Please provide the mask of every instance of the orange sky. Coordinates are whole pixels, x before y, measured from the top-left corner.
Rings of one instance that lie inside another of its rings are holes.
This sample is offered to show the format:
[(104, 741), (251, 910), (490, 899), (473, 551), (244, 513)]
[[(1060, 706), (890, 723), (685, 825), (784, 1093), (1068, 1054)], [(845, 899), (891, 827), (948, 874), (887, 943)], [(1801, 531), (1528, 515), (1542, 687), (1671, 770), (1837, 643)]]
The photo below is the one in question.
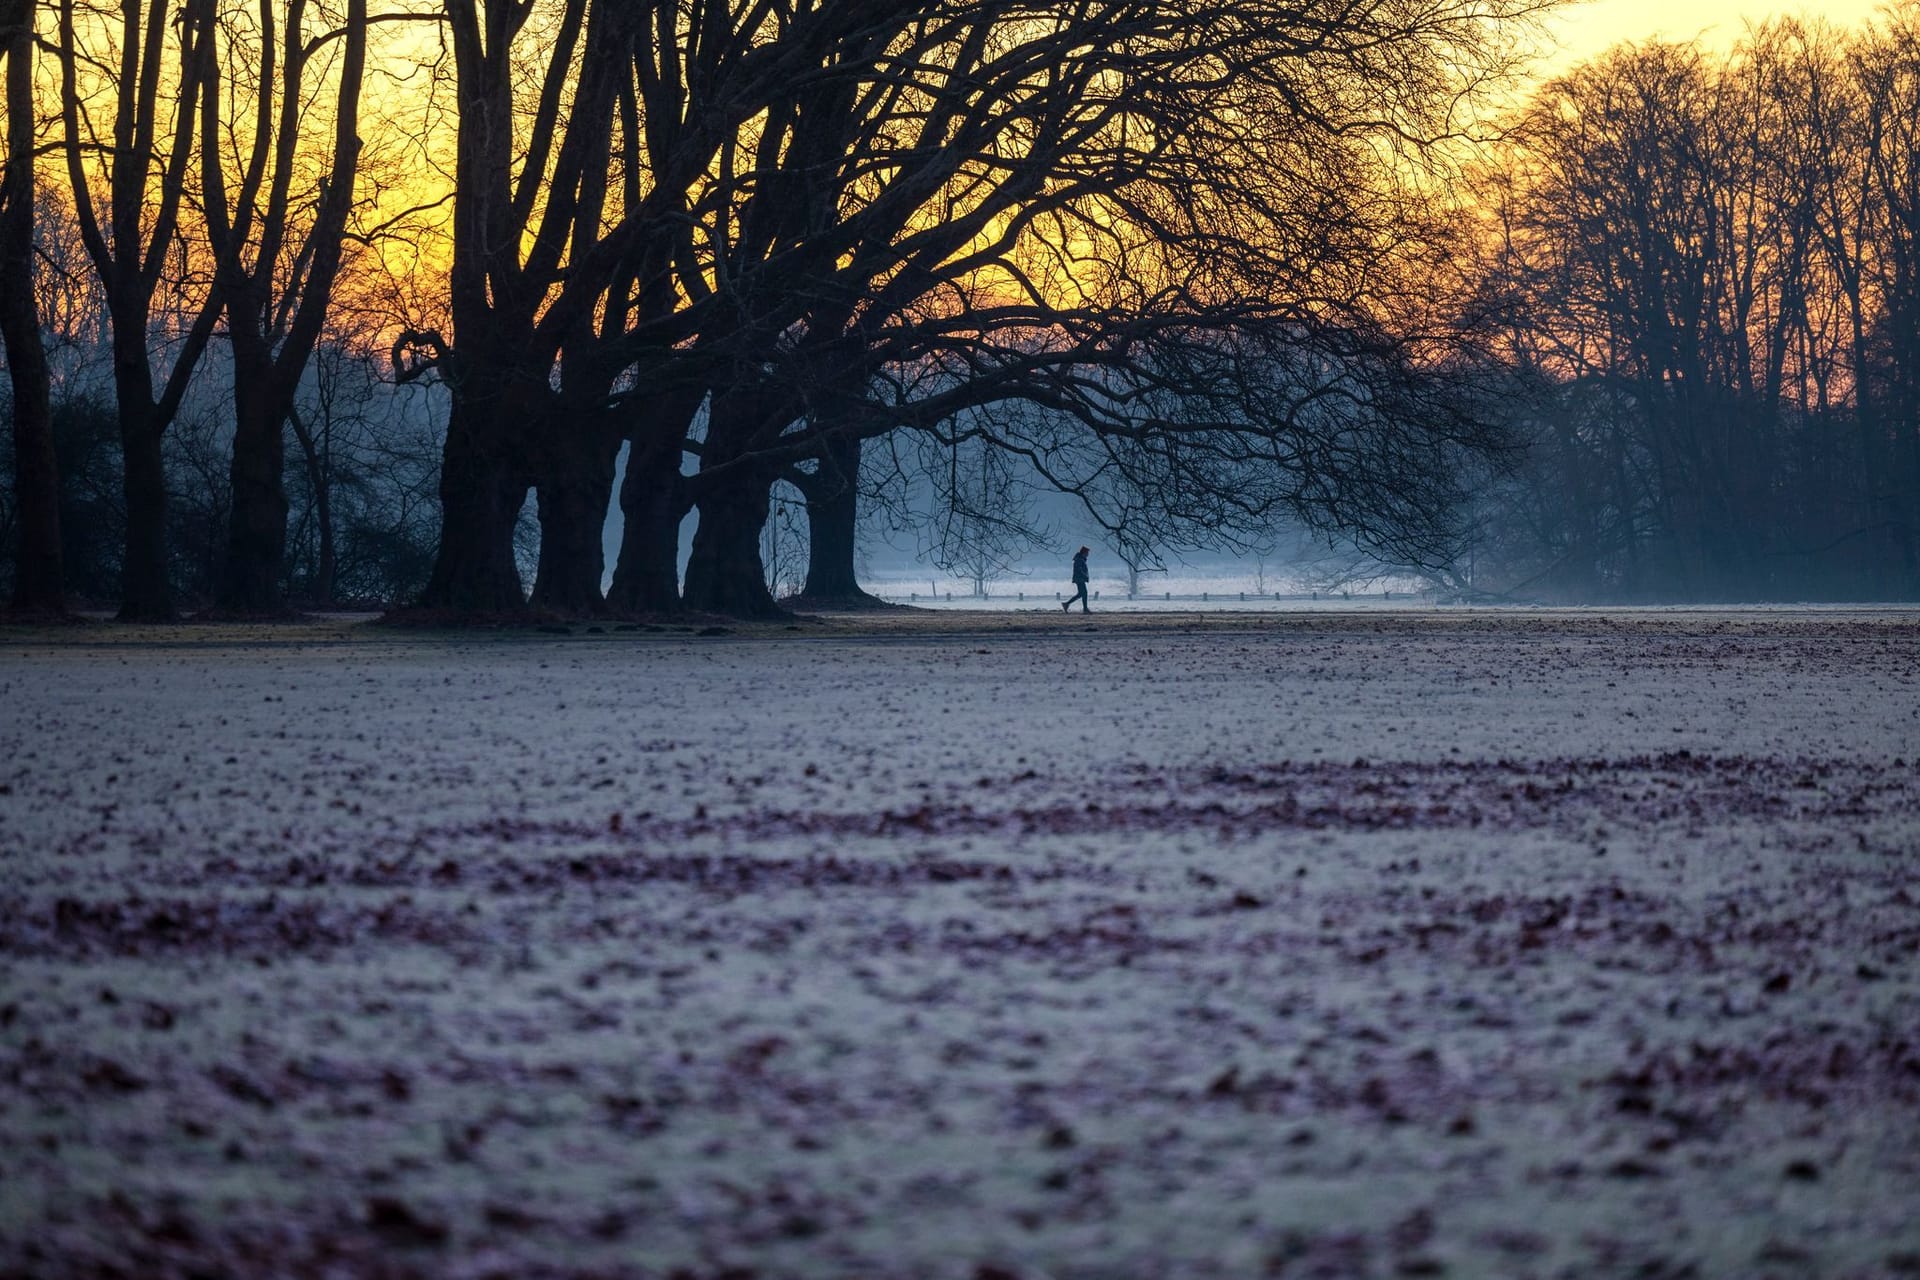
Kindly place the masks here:
[(1700, 36), (1707, 45), (1724, 48), (1737, 39), (1748, 21), (1758, 22), (1778, 13), (1809, 18), (1818, 14), (1838, 26), (1854, 26), (1876, 15), (1880, 0), (1827, 0), (1819, 5), (1761, 0), (1586, 0), (1568, 6), (1546, 23), (1548, 34), (1558, 47), (1545, 50), (1538, 69), (1541, 75), (1553, 74), (1598, 53), (1617, 42), (1655, 37), (1683, 40)]

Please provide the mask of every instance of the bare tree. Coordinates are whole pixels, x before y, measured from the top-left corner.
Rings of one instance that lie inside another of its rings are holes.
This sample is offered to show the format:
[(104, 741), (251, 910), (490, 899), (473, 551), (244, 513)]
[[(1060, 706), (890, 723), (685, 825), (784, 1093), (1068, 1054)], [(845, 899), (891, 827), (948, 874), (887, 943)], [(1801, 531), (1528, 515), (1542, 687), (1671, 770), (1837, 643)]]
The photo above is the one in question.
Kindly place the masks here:
[(341, 326), (331, 328), (317, 346), (291, 416), (303, 463), (293, 478), (289, 591), (318, 605), (399, 603), (415, 597), (427, 580), (434, 556), (437, 477), (442, 430), (432, 406), (439, 393), (419, 385), (396, 386), (382, 377), (387, 361), (377, 335)]
[[(435, 369), (451, 389), (453, 404), (441, 474), (442, 531), (436, 569), (421, 602), (436, 607), (481, 611), (517, 610), (525, 604), (513, 547), (514, 528), (534, 477), (530, 446), (551, 419), (549, 385), (560, 331), (569, 327), (554, 299), (589, 153), (605, 156), (603, 115), (590, 99), (565, 112), (589, 0), (566, 0), (558, 11), (504, 0), (446, 0), (444, 12), (457, 84), (458, 108), (450, 290), (451, 341), (436, 332), (404, 333), (394, 345), (395, 368), (404, 379)], [(528, 39), (544, 45), (534, 75), (534, 121), (524, 136), (517, 127)]]
[(17, 522), (11, 607), (24, 612), (63, 614), (65, 599), (59, 510), (59, 479), (53, 439), (50, 371), (41, 332), (33, 253), (36, 208), (34, 66), (36, 4), (31, 0), (0, 0), (0, 62), (4, 63), (5, 139), (4, 169), (0, 169), (0, 328), (12, 389), (13, 480)]
[(1920, 594), (1920, 522), (1913, 513), (1920, 494), (1920, 125), (1911, 106), (1920, 92), (1920, 5), (1910, 0), (1887, 10), (1885, 26), (1870, 31), (1860, 42), (1858, 60), (1873, 190), (1882, 215), (1876, 267), (1881, 309), (1870, 346), (1878, 349), (1878, 368), (1868, 368), (1868, 381), (1879, 385), (1880, 427), (1886, 439), (1889, 472), (1900, 477), (1892, 486), (1876, 486), (1876, 498), (1898, 530), (1908, 592)]
[(1022, 475), (1016, 459), (977, 436), (942, 447), (923, 439), (924, 472), (932, 482), (933, 509), (927, 524), (927, 554), (934, 564), (971, 582), (974, 598), (984, 598), (989, 585), (1014, 573), (1022, 555), (1049, 540), (1047, 532), (1036, 524), (1030, 477)]
[[(130, 620), (164, 620), (174, 616), (167, 549), (166, 478), (162, 442), (211, 337), (220, 309), (217, 289), (207, 282), (194, 299), (190, 283), (182, 278), (183, 295), (155, 332), (155, 299), (173, 254), (185, 258), (176, 237), (191, 157), (199, 94), (214, 69), (213, 52), (204, 35), (214, 0), (187, 0), (175, 14), (163, 3), (123, 0), (118, 21), (89, 9), (83, 27), (75, 0), (60, 0), (57, 45), (61, 83), (61, 141), (76, 220), (103, 292), (112, 329), (114, 386), (121, 433), (126, 514), (120, 617)], [(170, 346), (171, 361), (160, 379), (154, 352), (161, 342)], [(103, 99), (112, 121), (102, 129), (94, 116)], [(178, 51), (169, 63), (169, 31)]]
[[(285, 428), (303, 372), (325, 321), (351, 209), (358, 152), (358, 109), (367, 45), (366, 0), (348, 0), (339, 14), (303, 0), (261, 0), (252, 24), (240, 13), (203, 12), (200, 40), (213, 64), (201, 88), (202, 218), (213, 251), (232, 352), (234, 431), (231, 469), (232, 501), (224, 571), (218, 580), (217, 600), (228, 609), (271, 612), (284, 608), (283, 571), (288, 503), (284, 486)], [(310, 131), (301, 123), (327, 70), (321, 56), (337, 43), (340, 53), (334, 76), (332, 138), (309, 191), (295, 188)], [(226, 107), (251, 118), (251, 140), (242, 152), (229, 143), (245, 135)], [(238, 187), (229, 188), (228, 165), (239, 173)], [(237, 88), (229, 105), (221, 92), (230, 82)]]

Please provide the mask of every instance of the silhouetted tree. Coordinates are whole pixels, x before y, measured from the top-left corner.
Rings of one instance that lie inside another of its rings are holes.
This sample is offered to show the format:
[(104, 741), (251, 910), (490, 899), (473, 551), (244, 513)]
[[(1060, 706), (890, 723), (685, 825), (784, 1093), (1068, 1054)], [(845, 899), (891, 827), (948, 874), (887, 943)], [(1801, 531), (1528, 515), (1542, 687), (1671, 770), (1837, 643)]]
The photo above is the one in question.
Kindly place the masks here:
[(932, 483), (933, 509), (928, 523), (927, 554), (932, 563), (969, 581), (975, 598), (985, 598), (987, 586), (1013, 573), (1023, 554), (1045, 542), (1048, 534), (1035, 523), (1030, 476), (1023, 475), (1014, 457), (980, 437), (970, 437), (943, 447), (923, 438), (921, 447), (931, 455), (923, 462), (923, 472)]
[[(288, 504), (284, 484), (286, 426), (303, 373), (324, 326), (354, 196), (360, 89), (366, 59), (367, 13), (365, 0), (348, 0), (339, 14), (314, 6), (311, 15), (322, 27), (310, 32), (308, 0), (284, 0), (284, 13), (264, 2), (251, 29), (235, 14), (220, 22), (208, 9), (199, 38), (213, 64), (201, 88), (201, 217), (213, 252), (232, 351), (234, 423), (231, 468), (231, 508), (224, 569), (217, 582), (216, 600), (230, 609), (273, 612), (282, 608)], [(301, 122), (328, 71), (322, 57), (337, 40), (340, 52), (334, 76), (332, 136), (310, 190), (295, 189), (311, 134)], [(251, 138), (242, 152), (230, 141), (246, 135), (222, 105), (241, 113), (251, 106)], [(231, 104), (223, 104), (222, 88), (237, 86)], [(228, 166), (239, 172), (238, 186), (229, 189)]]
[[(508, 0), (447, 0), (444, 11), (454, 67), (458, 108), (449, 296), (452, 340), (435, 333), (404, 334), (395, 345), (395, 364), (403, 378), (436, 368), (451, 390), (452, 407), (441, 474), (442, 530), (435, 568), (421, 603), (481, 612), (519, 609), (525, 603), (513, 551), (513, 530), (533, 479), (530, 446), (551, 417), (549, 383), (558, 346), (553, 298), (567, 245), (567, 230), (587, 165), (589, 139), (604, 138), (592, 99), (564, 112), (589, 0), (566, 0), (557, 13)], [(522, 71), (529, 57), (536, 58), (532, 128), (523, 136), (516, 127)]]
[(5, 132), (4, 168), (0, 170), (0, 343), (4, 348), (12, 390), (13, 481), (16, 519), (12, 606), (16, 610), (60, 614), (65, 608), (57, 462), (53, 434), (50, 372), (41, 332), (33, 252), (36, 207), (34, 65), (36, 5), (33, 0), (0, 0), (0, 74), (4, 74)]
[[(199, 94), (216, 65), (205, 34), (213, 0), (188, 0), (176, 10), (143, 0), (124, 0), (117, 24), (89, 10), (84, 30), (77, 19), (75, 0), (60, 0), (57, 45), (61, 83), (61, 140), (76, 223), (101, 286), (112, 331), (114, 388), (122, 443), (125, 522), (120, 617), (130, 620), (164, 620), (174, 616), (167, 550), (167, 493), (162, 441), (214, 330), (220, 308), (218, 291), (209, 283), (195, 292), (183, 277), (172, 282), (183, 290), (159, 333), (154, 327), (156, 294), (180, 245), (175, 239), (190, 166)], [(154, 352), (165, 343), (172, 358), (159, 382)], [(94, 119), (94, 106), (104, 100), (112, 121), (103, 129)], [(168, 60), (170, 31), (178, 53)]]
[(1857, 63), (1865, 116), (1864, 128), (1872, 194), (1881, 214), (1873, 266), (1880, 307), (1863, 352), (1864, 385), (1874, 389), (1877, 420), (1869, 427), (1876, 459), (1884, 448), (1889, 467), (1877, 474), (1871, 490), (1876, 509), (1896, 532), (1908, 594), (1920, 594), (1920, 439), (1920, 123), (1912, 106), (1920, 94), (1920, 3), (1909, 0), (1886, 11), (1884, 25), (1872, 29), (1860, 39)]
[(418, 385), (397, 387), (383, 379), (386, 355), (374, 334), (333, 326), (317, 346), (290, 417), (302, 459), (289, 480), (293, 516), (290, 522), (289, 592), (316, 605), (408, 602), (423, 588), (433, 561), (441, 427), (429, 404), (441, 393)]

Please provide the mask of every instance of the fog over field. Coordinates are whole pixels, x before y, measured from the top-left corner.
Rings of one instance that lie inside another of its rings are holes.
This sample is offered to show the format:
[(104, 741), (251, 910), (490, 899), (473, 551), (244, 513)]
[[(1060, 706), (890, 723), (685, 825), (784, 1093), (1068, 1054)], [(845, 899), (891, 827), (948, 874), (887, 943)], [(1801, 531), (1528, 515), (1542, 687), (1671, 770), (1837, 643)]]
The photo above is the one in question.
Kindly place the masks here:
[(1913, 611), (1553, 614), (1428, 609), (1263, 616), (902, 615), (742, 627), (439, 635), (351, 626), (9, 633), (0, 647), (0, 1273), (33, 1275), (808, 1276), (1908, 1276), (1920, 1268), (1920, 898), (1920, 619)]

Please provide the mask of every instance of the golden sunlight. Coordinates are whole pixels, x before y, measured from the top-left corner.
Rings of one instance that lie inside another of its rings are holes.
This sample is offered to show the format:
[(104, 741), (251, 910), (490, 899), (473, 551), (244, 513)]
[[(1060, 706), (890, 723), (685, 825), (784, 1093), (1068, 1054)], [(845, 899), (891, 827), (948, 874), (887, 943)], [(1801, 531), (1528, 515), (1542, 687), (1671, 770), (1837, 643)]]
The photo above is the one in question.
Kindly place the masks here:
[(1563, 72), (1623, 41), (1664, 40), (1682, 42), (1698, 39), (1705, 46), (1724, 50), (1735, 44), (1747, 28), (1777, 16), (1795, 16), (1809, 21), (1817, 17), (1840, 27), (1856, 27), (1874, 18), (1883, 8), (1879, 0), (1830, 0), (1816, 8), (1761, 0), (1701, 0), (1697, 3), (1676, 4), (1671, 0), (1587, 0), (1569, 5), (1545, 21), (1545, 44), (1535, 72), (1540, 79)]

